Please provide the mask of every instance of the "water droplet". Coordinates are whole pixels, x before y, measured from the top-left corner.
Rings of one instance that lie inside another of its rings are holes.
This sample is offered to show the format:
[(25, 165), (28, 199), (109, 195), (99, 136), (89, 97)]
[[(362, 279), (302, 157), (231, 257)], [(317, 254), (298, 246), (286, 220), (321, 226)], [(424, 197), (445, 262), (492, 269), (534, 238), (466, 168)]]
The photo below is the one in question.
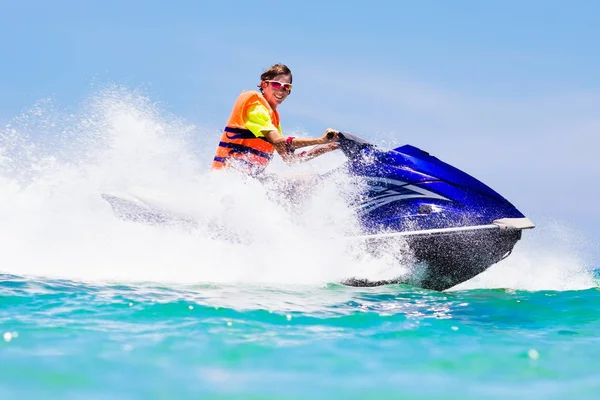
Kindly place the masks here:
[(453, 326), (450, 328), (454, 331), (458, 331), (460, 329), (456, 326)]
[(289, 322), (292, 318), (293, 317), (289, 314), (287, 315), (286, 316), (286, 317)]
[(195, 308), (191, 305), (190, 304), (188, 308), (191, 310), (192, 310)]
[(11, 332), (5, 332), (3, 336), (3, 337), (6, 342), (10, 342), (12, 340), (13, 336)]
[(230, 321), (228, 321), (227, 324), (227, 326), (232, 326), (232, 322)]
[(130, 301), (129, 306), (132, 307), (133, 305), (132, 301), (131, 303)]
[(529, 359), (530, 358), (534, 360), (537, 360), (539, 358), (539, 354), (537, 350), (534, 349), (530, 349), (528, 352)]

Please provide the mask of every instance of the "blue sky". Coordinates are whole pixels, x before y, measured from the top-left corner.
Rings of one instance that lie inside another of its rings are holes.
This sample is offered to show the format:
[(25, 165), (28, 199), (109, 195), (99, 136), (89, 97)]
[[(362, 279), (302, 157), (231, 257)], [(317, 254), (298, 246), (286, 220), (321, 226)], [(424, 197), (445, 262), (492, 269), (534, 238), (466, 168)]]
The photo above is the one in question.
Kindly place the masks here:
[(600, 26), (600, 1), (390, 1), (348, 2), (303, 1), (281, 2), (255, 1), (13, 1), (0, 0), (0, 54), (0, 119), (6, 122), (41, 99), (51, 97), (59, 104), (76, 107), (100, 85), (114, 82), (143, 90), (172, 113), (194, 124), (219, 129), (226, 119), (239, 90), (253, 88), (262, 70), (277, 61), (289, 64), (294, 74), (294, 92), (280, 109), (284, 129), (301, 130), (317, 136), (327, 127), (352, 131), (373, 140), (416, 145), (474, 174), (512, 200), (528, 215), (565, 221), (597, 242), (600, 213), (595, 207), (600, 166), (597, 155), (600, 127)]

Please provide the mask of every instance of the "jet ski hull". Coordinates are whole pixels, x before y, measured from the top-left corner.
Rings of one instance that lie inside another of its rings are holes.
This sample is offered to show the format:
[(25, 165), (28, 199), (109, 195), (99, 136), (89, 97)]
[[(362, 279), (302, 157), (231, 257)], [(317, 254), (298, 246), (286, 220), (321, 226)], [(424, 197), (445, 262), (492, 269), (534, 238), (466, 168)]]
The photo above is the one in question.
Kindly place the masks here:
[[(408, 284), (430, 290), (443, 291), (471, 279), (505, 258), (511, 253), (516, 243), (521, 239), (522, 233), (521, 229), (478, 229), (436, 234), (419, 234), (405, 237), (406, 244), (410, 251), (413, 270), (405, 275), (393, 279), (383, 280), (371, 280), (355, 278), (347, 280), (343, 283), (350, 286), (367, 287), (379, 286), (387, 284)], [(389, 237), (379, 237), (375, 236), (371, 239), (366, 239), (371, 249), (390, 248), (385, 242), (393, 239)]]

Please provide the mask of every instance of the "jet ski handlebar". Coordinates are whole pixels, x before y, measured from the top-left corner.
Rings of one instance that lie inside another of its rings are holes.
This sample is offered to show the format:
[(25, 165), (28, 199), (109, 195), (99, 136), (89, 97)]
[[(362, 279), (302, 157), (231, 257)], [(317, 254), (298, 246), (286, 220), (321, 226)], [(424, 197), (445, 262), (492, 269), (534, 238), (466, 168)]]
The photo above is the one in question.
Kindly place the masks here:
[[(341, 150), (348, 158), (353, 159), (362, 155), (364, 150), (369, 149), (373, 149), (374, 145), (355, 135), (345, 132), (339, 132), (336, 141), (339, 145)], [(334, 136), (334, 132), (329, 132), (326, 136), (330, 139)]]

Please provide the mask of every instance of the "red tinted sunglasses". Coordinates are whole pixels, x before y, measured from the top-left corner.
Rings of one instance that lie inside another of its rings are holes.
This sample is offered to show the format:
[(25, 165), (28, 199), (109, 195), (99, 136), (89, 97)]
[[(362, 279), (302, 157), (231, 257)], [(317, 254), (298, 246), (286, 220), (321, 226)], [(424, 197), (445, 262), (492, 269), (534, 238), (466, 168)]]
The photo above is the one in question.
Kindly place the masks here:
[(291, 93), (292, 88), (292, 84), (288, 83), (281, 82), (272, 80), (267, 80), (264, 82), (270, 83), (271, 87), (276, 90), (278, 90), (282, 88), (288, 92), (288, 94)]

